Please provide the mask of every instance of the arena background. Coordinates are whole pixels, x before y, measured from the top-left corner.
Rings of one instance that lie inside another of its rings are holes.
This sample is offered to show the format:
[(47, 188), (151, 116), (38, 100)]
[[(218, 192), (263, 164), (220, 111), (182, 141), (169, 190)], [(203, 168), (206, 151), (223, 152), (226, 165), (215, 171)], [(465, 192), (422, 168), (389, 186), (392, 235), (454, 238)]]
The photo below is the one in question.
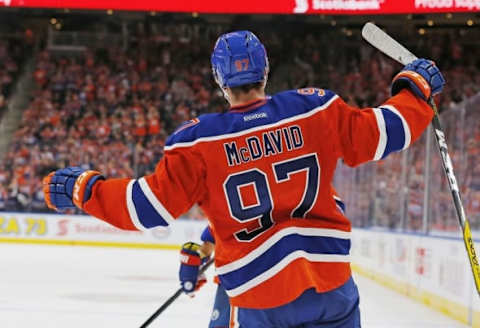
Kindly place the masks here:
[[(45, 208), (40, 178), (54, 169), (71, 165), (97, 169), (109, 177), (140, 176), (150, 173), (162, 155), (165, 138), (182, 122), (203, 113), (223, 111), (227, 105), (211, 76), (209, 55), (218, 34), (237, 29), (250, 29), (266, 44), (271, 65), (268, 92), (312, 86), (329, 88), (342, 96), (349, 104), (361, 107), (379, 104), (389, 96), (390, 80), (401, 67), (361, 40), (360, 29), (366, 21), (375, 21), (419, 56), (434, 59), (448, 81), (444, 92), (436, 98), (467, 215), (475, 237), (480, 235), (480, 29), (480, 1), (424, 1), (362, 0), (338, 1), (322, 0), (221, 2), (217, 1), (181, 2), (127, 1), (18, 1), (0, 1), (0, 87), (0, 242), (63, 244), (148, 248), (175, 248), (186, 240), (198, 238), (206, 222), (199, 207), (191, 209), (176, 226), (142, 233), (122, 232), (77, 212), (54, 214)], [(480, 303), (474, 289), (454, 208), (431, 132), (427, 131), (414, 146), (383, 161), (353, 169), (340, 164), (334, 185), (346, 203), (348, 216), (355, 227), (352, 252), (356, 271), (429, 305), (469, 325), (480, 327)]]

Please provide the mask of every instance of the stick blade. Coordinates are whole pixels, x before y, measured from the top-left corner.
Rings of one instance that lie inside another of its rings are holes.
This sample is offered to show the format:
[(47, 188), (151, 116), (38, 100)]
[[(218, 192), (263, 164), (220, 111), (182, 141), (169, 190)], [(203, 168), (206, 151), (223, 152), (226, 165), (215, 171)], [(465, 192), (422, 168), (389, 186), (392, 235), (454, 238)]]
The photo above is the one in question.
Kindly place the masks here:
[(380, 28), (371, 22), (367, 22), (362, 29), (362, 37), (372, 45), (388, 56), (404, 65), (407, 64), (418, 58), (414, 55)]

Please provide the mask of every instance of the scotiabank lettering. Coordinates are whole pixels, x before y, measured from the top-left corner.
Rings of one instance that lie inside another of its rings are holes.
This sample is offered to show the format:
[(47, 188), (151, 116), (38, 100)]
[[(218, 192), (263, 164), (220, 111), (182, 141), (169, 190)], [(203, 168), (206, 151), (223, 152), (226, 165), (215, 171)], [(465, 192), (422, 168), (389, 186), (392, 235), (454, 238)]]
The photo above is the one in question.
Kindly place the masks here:
[(141, 235), (144, 233), (141, 231), (133, 231), (121, 230), (112, 226), (104, 224), (81, 224), (77, 223), (74, 227), (75, 229), (75, 233), (82, 234), (100, 234), (123, 235)]
[(381, 0), (313, 0), (313, 9), (316, 10), (380, 10), (380, 3), (385, 2)]
[[(310, 0), (312, 3), (311, 9), (318, 11), (342, 11), (346, 10), (350, 11), (377, 10), (381, 10), (381, 3), (385, 3), (385, 0)], [(304, 13), (310, 10), (309, 5), (309, 0), (295, 0), (295, 7), (293, 11), (295, 13)]]
[(21, 235), (19, 234), (28, 235), (44, 236), (47, 232), (47, 227), (46, 220), (42, 219), (26, 218), (22, 221), (14, 217), (8, 218), (4, 217), (0, 217), (0, 235)]

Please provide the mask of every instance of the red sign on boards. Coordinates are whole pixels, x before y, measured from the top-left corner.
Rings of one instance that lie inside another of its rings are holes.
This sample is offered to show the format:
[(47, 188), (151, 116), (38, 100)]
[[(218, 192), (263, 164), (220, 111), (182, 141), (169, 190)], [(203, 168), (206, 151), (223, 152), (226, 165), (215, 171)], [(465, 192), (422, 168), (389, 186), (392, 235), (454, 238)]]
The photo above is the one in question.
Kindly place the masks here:
[(215, 0), (167, 0), (163, 1), (153, 0), (114, 0), (4, 0), (0, 0), (0, 6), (13, 7), (46, 8), (93, 9), (107, 9), (141, 11), (217, 13), (271, 13), (286, 14), (290, 13), (305, 14), (384, 14), (450, 12), (471, 12), (480, 11), (480, 0), (354, 0), (245, 0), (237, 1)]

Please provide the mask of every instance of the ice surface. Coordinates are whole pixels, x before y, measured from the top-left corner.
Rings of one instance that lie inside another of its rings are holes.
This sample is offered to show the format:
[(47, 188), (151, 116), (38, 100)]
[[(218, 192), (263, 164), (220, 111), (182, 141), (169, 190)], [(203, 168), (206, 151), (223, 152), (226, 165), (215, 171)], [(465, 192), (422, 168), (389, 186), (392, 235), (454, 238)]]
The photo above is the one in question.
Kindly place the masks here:
[[(0, 328), (95, 328), (99, 327), (132, 328), (138, 327), (178, 288), (177, 273), (179, 262), (178, 251), (156, 250), (146, 250), (65, 246), (0, 244)], [(452, 328), (465, 326), (439, 313), (394, 292), (380, 286), (368, 279), (361, 277), (356, 277), (361, 296), (362, 327), (372, 328), (423, 327), (421, 328), (439, 327)], [(193, 299), (182, 294), (150, 327), (177, 328), (207, 327), (216, 286), (210, 282)], [(211, 282), (213, 269), (208, 274)]]

